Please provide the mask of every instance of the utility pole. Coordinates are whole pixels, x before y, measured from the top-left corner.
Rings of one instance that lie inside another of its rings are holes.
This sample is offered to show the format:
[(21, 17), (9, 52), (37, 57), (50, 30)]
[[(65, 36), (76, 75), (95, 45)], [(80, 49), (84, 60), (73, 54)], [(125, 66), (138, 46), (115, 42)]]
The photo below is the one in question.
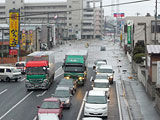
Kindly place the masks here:
[(1, 31), (2, 29), (2, 42), (1, 53), (2, 51), (1, 56), (1, 64), (3, 64), (3, 38), (4, 40), (3, 36), (4, 32), (2, 27)]
[(47, 29), (47, 43), (48, 49), (50, 49), (50, 45), (49, 34), (49, 13), (48, 11), (48, 16)]
[(156, 41), (157, 37), (156, 38), (157, 30), (157, 0), (156, 0), (155, 11), (155, 21), (154, 34), (155, 32), (154, 40), (154, 44), (157, 44), (157, 39)]

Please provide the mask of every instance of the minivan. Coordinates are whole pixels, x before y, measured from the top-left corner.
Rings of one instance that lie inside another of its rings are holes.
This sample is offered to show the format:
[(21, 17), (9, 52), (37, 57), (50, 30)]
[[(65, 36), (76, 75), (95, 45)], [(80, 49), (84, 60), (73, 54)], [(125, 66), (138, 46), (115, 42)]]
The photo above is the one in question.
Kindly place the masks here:
[(17, 82), (19, 78), (20, 80), (21, 76), (21, 72), (17, 69), (15, 68), (17, 67), (4, 66), (0, 66), (0, 79), (1, 81), (5, 81), (10, 82), (11, 80), (15, 80), (15, 82)]

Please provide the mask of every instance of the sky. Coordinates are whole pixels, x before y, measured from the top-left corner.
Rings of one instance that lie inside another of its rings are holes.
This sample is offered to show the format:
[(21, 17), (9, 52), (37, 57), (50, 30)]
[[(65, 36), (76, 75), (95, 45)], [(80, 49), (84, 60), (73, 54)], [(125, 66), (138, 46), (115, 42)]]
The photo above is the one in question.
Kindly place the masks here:
[[(146, 15), (146, 13), (150, 13), (153, 17), (155, 13), (154, 10), (155, 12), (155, 1), (157, 0), (151, 0), (149, 1), (140, 3), (136, 3), (132, 4), (124, 5), (119, 6), (119, 14), (120, 13), (125, 13), (125, 16), (136, 16), (137, 13), (140, 13), (141, 17), (142, 16)], [(106, 5), (111, 5), (112, 3), (116, 3), (116, 1), (119, 1), (119, 3), (123, 3), (128, 2), (139, 1), (137, 0), (102, 0), (103, 2), (103, 6)], [(110, 15), (114, 16), (110, 13), (113, 13), (110, 11), (114, 11), (114, 13), (117, 13), (118, 12), (117, 10), (118, 8), (116, 7), (105, 7), (104, 10), (104, 15), (107, 16), (112, 16)], [(53, 2), (51, 1), (55, 2), (59, 2), (68, 1), (66, 0), (23, 0), (26, 2)], [(160, 14), (160, 3), (158, 3), (158, 12), (156, 13)], [(5, 0), (0, 0), (0, 4), (2, 2), (3, 4)]]

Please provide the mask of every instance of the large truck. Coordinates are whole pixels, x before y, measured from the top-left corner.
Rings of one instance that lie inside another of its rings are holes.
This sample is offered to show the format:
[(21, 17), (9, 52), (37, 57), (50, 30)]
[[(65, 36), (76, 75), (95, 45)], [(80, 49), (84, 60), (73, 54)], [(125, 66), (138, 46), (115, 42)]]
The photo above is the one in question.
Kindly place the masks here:
[(76, 80), (77, 84), (80, 85), (84, 85), (85, 81), (86, 79), (87, 81), (87, 77), (88, 61), (87, 62), (88, 55), (88, 51), (86, 50), (72, 50), (68, 52), (65, 56), (64, 63), (62, 67), (63, 67), (64, 71), (64, 78), (68, 79), (70, 78), (74, 78), (72, 79)]
[(52, 51), (37, 51), (30, 54), (26, 57), (26, 80), (25, 85), (27, 89), (27, 90), (40, 89), (48, 89), (50, 85), (51, 85), (54, 80), (55, 70), (55, 59), (54, 52)]

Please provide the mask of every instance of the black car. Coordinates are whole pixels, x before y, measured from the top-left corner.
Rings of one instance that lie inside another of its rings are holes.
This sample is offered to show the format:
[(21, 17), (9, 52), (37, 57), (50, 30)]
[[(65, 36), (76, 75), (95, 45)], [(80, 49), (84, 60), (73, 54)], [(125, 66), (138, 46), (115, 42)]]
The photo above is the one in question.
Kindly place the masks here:
[(69, 87), (71, 91), (72, 94), (74, 95), (76, 92), (77, 84), (75, 80), (71, 78), (69, 79), (67, 79), (63, 78), (60, 82), (58, 86), (61, 87)]

